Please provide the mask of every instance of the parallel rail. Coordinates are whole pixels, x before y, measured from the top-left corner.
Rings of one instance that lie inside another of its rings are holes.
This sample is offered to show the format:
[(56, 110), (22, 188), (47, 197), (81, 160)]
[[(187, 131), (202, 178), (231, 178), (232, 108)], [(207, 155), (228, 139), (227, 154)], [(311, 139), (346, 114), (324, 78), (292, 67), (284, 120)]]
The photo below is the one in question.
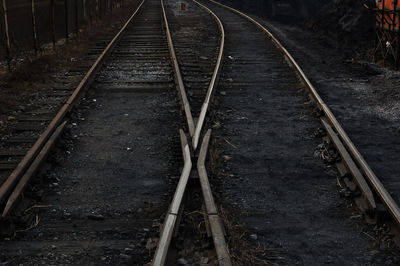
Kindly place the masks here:
[(350, 173), (354, 178), (356, 185), (362, 193), (361, 199), (364, 203), (360, 207), (370, 218), (377, 215), (377, 208), (375, 196), (372, 190), (376, 193), (379, 198), (383, 203), (393, 218), (397, 226), (400, 226), (400, 208), (386, 189), (380, 180), (375, 174), (356, 147), (338, 121), (328, 106), (322, 99), (313, 85), (293, 57), (288, 51), (271, 32), (254, 19), (242, 12), (213, 0), (207, 0), (213, 3), (236, 13), (245, 18), (262, 30), (267, 36), (284, 55), (289, 63), (296, 72), (307, 89), (311, 98), (315, 103), (319, 110), (325, 115), (321, 118), (321, 122), (324, 126), (328, 135), (336, 147), (342, 158), (346, 169), (340, 172)]
[(7, 218), (20, 197), (21, 194), (29, 181), (46, 156), (40, 156), (41, 160), (37, 160), (38, 156), (44, 149), (48, 148), (48, 143), (53, 140), (54, 132), (58, 134), (56, 137), (60, 136), (62, 130), (56, 131), (59, 126), (63, 124), (66, 119), (66, 117), (73, 107), (77, 104), (83, 93), (88, 87), (97, 72), (104, 62), (107, 57), (121, 38), (123, 35), (127, 27), (131, 22), (146, 0), (142, 0), (142, 1), (135, 11), (110, 42), (90, 68), (72, 94), (53, 119), (45, 130), (6, 180), (0, 187), (0, 207), (5, 203), (5, 208), (2, 210), (1, 219)]

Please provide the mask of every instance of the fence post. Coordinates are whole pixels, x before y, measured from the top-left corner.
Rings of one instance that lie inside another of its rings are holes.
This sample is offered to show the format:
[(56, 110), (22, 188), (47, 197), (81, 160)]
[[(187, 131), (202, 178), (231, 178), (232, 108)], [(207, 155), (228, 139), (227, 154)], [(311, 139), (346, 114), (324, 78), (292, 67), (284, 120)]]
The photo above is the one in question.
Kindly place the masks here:
[(69, 25), (68, 21), (69, 23), (68, 16), (68, 0), (64, 0), (64, 4), (65, 16), (65, 35), (66, 41), (68, 44), (69, 38), (69, 30), (68, 23)]
[(79, 16), (78, 9), (78, 0), (75, 0), (75, 26), (76, 36), (78, 36), (79, 32), (79, 19), (78, 14)]
[(95, 10), (96, 14), (96, 24), (99, 18), (98, 15), (99, 17), (99, 0), (96, 0), (96, 6)]
[[(396, 45), (395, 50), (395, 69), (398, 70), (399, 70), (400, 62), (400, 11), (398, 8), (397, 10), (398, 4), (398, 0), (395, 0), (394, 3), (393, 25), (394, 37), (394, 39), (397, 41), (393, 43), (397, 44)], [(397, 18), (396, 16), (397, 14)]]
[(103, 1), (101, 0), (99, 0), (99, 15), (100, 21), (103, 17)]
[(11, 64), (10, 49), (11, 51), (9, 32), (8, 26), (7, 9), (6, 4), (6, 0), (2, 0), (3, 10), (4, 25), (5, 29), (6, 45), (6, 55), (7, 59), (8, 67), (9, 72), (11, 72)]
[(38, 49), (37, 33), (36, 24), (35, 5), (34, 0), (31, 0), (31, 4), (32, 22), (32, 28), (33, 40), (33, 44), (35, 53), (35, 57), (36, 55), (37, 57)]
[(82, 2), (83, 6), (83, 17), (85, 20), (86, 16), (86, 0), (82, 0), (83, 4)]
[(56, 0), (50, 0), (50, 15), (51, 31), (53, 46), (53, 50), (55, 50), (56, 41), (55, 32), (55, 12), (54, 1)]

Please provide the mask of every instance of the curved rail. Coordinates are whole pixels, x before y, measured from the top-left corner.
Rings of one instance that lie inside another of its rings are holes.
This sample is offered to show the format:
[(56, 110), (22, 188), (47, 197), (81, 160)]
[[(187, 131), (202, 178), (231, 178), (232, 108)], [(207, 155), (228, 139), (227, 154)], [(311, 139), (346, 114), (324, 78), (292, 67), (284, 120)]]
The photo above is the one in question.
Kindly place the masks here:
[(218, 56), (211, 80), (208, 87), (206, 96), (201, 109), (197, 123), (194, 126), (194, 122), (191, 111), (189, 101), (188, 101), (179, 66), (176, 56), (174, 47), (169, 27), (164, 5), (162, 0), (161, 1), (163, 16), (163, 20), (165, 25), (171, 58), (173, 63), (174, 71), (182, 102), (186, 117), (189, 130), (190, 137), (192, 138), (192, 145), (194, 150), (196, 150), (199, 142), (200, 136), (204, 122), (208, 109), (209, 104), (212, 94), (217, 83), (217, 79), (220, 71), (224, 48), (225, 38), (225, 33), (223, 25), (219, 18), (209, 9), (195, 0), (192, 0), (198, 5), (209, 13), (213, 17), (217, 24), (221, 33), (221, 38)]
[[(114, 37), (96, 60), (86, 74), (67, 101), (60, 109), (59, 111), (39, 138), (27, 153), (15, 169), (1, 186), (0, 189), (0, 206), (7, 200), (7, 206), (14, 206), (14, 201), (18, 198), (16, 194), (11, 198), (7, 197), (12, 193), (16, 186), (18, 186), (18, 191), (26, 186), (22, 183), (30, 180), (20, 179), (30, 167), (58, 127), (62, 124), (64, 119), (68, 113), (73, 107), (76, 104), (82, 93), (89, 85), (98, 69), (99, 69), (106, 58), (115, 46), (122, 36), (124, 32), (146, 0), (143, 0), (131, 16)], [(2, 213), (2, 218), (5, 218), (8, 214), (11, 208), (7, 208), (6, 211)]]
[(190, 137), (193, 137), (195, 129), (195, 127), (190, 107), (189, 101), (188, 101), (180, 70), (179, 65), (177, 60), (173, 43), (169, 28), (168, 22), (163, 2), (163, 0), (160, 0), (163, 16), (164, 25), (165, 25), (168, 44), (171, 59), (173, 63), (174, 72), (178, 87), (179, 87), (179, 94), (180, 94), (183, 106), (187, 121)]
[(258, 22), (249, 16), (235, 9), (212, 0), (207, 0), (232, 11), (247, 19), (261, 29), (284, 54), (290, 63), (296, 71), (307, 88), (320, 109), (322, 110), (348, 150), (369, 181), (396, 221), (399, 226), (400, 224), (400, 209), (398, 205), (369, 166), (339, 123), (330, 109), (322, 99), (310, 81), (292, 56), (282, 44), (278, 40), (274, 35)]
[(205, 6), (201, 4), (195, 0), (192, 0), (202, 8), (206, 10), (210, 14), (211, 14), (217, 23), (221, 33), (221, 37), (219, 53), (213, 74), (208, 88), (206, 97), (201, 109), (200, 115), (197, 123), (192, 143), (194, 149), (195, 151), (197, 147), (199, 142), (201, 132), (205, 118), (208, 108), (212, 93), (217, 83), (217, 78), (219, 74), (221, 67), (221, 63), (223, 55), (224, 50), (225, 38), (225, 33), (223, 25), (220, 19), (217, 17), (215, 13)]
[[(192, 144), (194, 152), (198, 145), (201, 132), (207, 112), (212, 93), (216, 85), (221, 65), (224, 47), (225, 32), (222, 23), (216, 15), (206, 7), (194, 0), (194, 2), (211, 14), (216, 21), (221, 32), (221, 39), (219, 52), (216, 64), (214, 70), (200, 114), (196, 127), (194, 125), (189, 103), (186, 94), (181, 74), (175, 52), (163, 0), (160, 0), (162, 11), (171, 58), (173, 64), (175, 75), (187, 121), (190, 137), (192, 141), (188, 143), (185, 133), (181, 128), (180, 133), (180, 137), (184, 162), (184, 167), (167, 214), (165, 218), (156, 250), (151, 265), (156, 266), (164, 265), (170, 245), (172, 236), (179, 223), (178, 215), (183, 211), (182, 202), (183, 197), (187, 190), (187, 186), (192, 167), (192, 158), (190, 153), (189, 144)], [(207, 175), (205, 164), (206, 156), (211, 133), (211, 130), (208, 130), (203, 140), (197, 164), (198, 172), (199, 177), (204, 200), (207, 204), (207, 216), (214, 242), (219, 264), (229, 266), (231, 265), (228, 247), (225, 241), (223, 226), (221, 222), (215, 205)]]

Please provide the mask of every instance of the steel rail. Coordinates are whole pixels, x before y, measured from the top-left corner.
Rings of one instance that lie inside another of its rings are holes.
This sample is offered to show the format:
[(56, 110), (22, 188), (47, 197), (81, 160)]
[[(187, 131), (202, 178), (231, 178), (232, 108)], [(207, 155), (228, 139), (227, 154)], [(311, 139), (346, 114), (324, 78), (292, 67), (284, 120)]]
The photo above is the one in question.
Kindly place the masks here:
[(219, 265), (224, 266), (228, 266), (232, 265), (229, 253), (228, 247), (225, 240), (223, 227), (220, 218), (218, 214), (218, 210), (214, 200), (205, 165), (206, 158), (208, 150), (209, 143), (211, 135), (211, 129), (209, 129), (205, 135), (200, 149), (199, 157), (197, 163), (197, 168), (201, 186), (203, 197), (205, 204), (207, 215), (212, 234), (214, 245), (217, 255)]
[(189, 101), (188, 101), (183, 81), (180, 70), (178, 61), (176, 57), (175, 51), (171, 35), (165, 10), (163, 0), (160, 0), (163, 16), (164, 26), (165, 26), (168, 44), (171, 60), (173, 63), (174, 73), (183, 106), (186, 117), (188, 127), (189, 131), (190, 137), (193, 137), (195, 128), (194, 122), (191, 111)]
[(258, 22), (249, 16), (235, 9), (220, 3), (213, 0), (207, 0), (213, 3), (232, 11), (247, 19), (261, 29), (284, 54), (292, 66), (294, 68), (309, 91), (312, 97), (316, 102), (318, 107), (322, 110), (348, 150), (371, 184), (376, 192), (387, 208), (399, 226), (400, 226), (400, 209), (398, 205), (383, 185), (379, 178), (374, 173), (347, 134), (341, 126), (332, 112), (322, 99), (308, 78), (292, 56), (288, 51), (278, 40), (274, 35)]
[(167, 254), (176, 223), (179, 211), (181, 207), (183, 197), (186, 190), (187, 185), (192, 168), (192, 164), (190, 151), (188, 143), (185, 135), (183, 131), (184, 130), (180, 130), (180, 136), (184, 161), (184, 167), (181, 174), (173, 199), (171, 203), (166, 217), (162, 228), (160, 237), (155, 254), (151, 265), (156, 266), (160, 266), (164, 265)]
[(58, 139), (65, 127), (68, 121), (64, 121), (61, 125), (57, 127), (57, 128), (44, 146), (41, 150), (38, 155), (20, 180), (8, 199), (6, 205), (2, 214), (1, 218), (6, 218), (17, 203), (19, 198), (22, 194), (30, 180), (35, 174), (43, 162)]
[[(222, 24), (218, 17), (210, 10), (206, 7), (195, 1), (194, 2), (211, 14), (216, 21), (221, 32), (221, 39), (219, 52), (216, 64), (214, 70), (201, 111), (196, 127), (195, 128), (189, 104), (186, 94), (181, 74), (175, 52), (163, 0), (160, 0), (165, 28), (169, 47), (170, 55), (174, 68), (174, 72), (186, 117), (192, 146), (194, 152), (196, 150), (212, 93), (216, 85), (221, 65), (224, 47), (225, 32)], [(156, 266), (164, 265), (170, 245), (172, 237), (176, 231), (180, 220), (179, 216), (183, 209), (182, 204), (182, 200), (184, 196), (192, 169), (192, 159), (187, 138), (183, 130), (180, 128), (180, 137), (184, 162), (184, 167), (167, 214), (164, 220), (156, 250), (152, 260), (151, 265)], [(211, 131), (209, 130), (205, 136), (200, 151), (197, 167), (205, 204), (207, 211), (207, 218), (210, 226), (214, 244), (218, 259), (219, 265), (230, 266), (231, 264), (228, 248), (225, 240), (223, 227), (218, 215), (205, 167), (205, 162)]]
[(210, 100), (215, 87), (216, 87), (218, 77), (220, 72), (222, 59), (224, 50), (225, 38), (225, 31), (222, 23), (218, 16), (208, 8), (195, 0), (192, 0), (197, 4), (211, 15), (212, 15), (217, 23), (221, 33), (221, 37), (219, 53), (217, 59), (215, 67), (207, 92), (204, 102), (202, 106), (199, 118), (196, 124), (195, 132), (193, 138), (192, 143), (194, 150), (196, 150), (199, 142), (201, 132), (204, 122), (206, 114), (207, 113)]
[(45, 130), (13, 171), (0, 188), (0, 205), (2, 205), (13, 190), (24, 174), (41, 151), (68, 113), (74, 106), (77, 102), (81, 94), (89, 85), (98, 69), (99, 69), (106, 58), (115, 46), (122, 36), (125, 30), (143, 5), (146, 0), (142, 0), (140, 4), (122, 27), (99, 56), (85, 75), (66, 102), (52, 120)]

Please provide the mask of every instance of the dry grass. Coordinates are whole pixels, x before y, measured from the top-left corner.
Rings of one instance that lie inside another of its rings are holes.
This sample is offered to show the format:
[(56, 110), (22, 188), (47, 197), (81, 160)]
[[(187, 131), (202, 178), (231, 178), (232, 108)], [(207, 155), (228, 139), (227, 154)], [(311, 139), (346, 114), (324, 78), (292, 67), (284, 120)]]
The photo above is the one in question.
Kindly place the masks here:
[(280, 259), (279, 251), (270, 249), (260, 246), (256, 246), (248, 241), (248, 237), (250, 234), (245, 228), (245, 227), (237, 222), (238, 220), (232, 212), (225, 207), (220, 207), (220, 216), (225, 226), (226, 236), (233, 265), (282, 265), (282, 262), (278, 262)]

